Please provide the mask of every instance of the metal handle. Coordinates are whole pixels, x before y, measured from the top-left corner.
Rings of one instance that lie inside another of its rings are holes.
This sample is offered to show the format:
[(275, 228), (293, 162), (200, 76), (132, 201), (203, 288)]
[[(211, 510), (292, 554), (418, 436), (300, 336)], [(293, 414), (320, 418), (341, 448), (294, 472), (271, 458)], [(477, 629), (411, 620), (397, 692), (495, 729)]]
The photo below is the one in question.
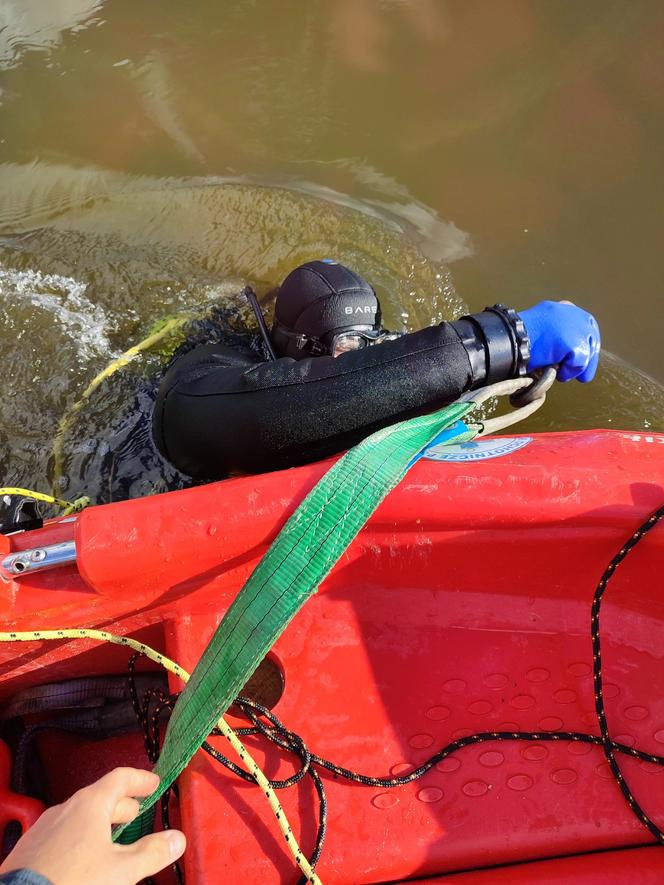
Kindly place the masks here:
[(70, 564), (76, 562), (76, 549), (74, 540), (61, 543), (19, 551), (4, 558), (0, 564), (0, 576), (6, 580), (12, 580), (27, 573), (32, 573)]

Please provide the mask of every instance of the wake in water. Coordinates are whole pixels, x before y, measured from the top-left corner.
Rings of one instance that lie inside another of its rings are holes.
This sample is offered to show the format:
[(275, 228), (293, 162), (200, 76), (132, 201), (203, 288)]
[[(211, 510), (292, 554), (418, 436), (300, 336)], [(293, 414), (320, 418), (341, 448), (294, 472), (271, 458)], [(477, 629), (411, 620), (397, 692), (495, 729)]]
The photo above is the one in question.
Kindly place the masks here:
[[(86, 360), (96, 355), (108, 356), (113, 352), (107, 335), (108, 319), (102, 307), (94, 304), (85, 296), (86, 284), (72, 278), (51, 274), (42, 274), (37, 271), (14, 271), (0, 267), (0, 299), (6, 303), (11, 300), (21, 305), (44, 313), (46, 318), (58, 326), (78, 344), (79, 359)], [(18, 334), (19, 339), (27, 331), (23, 329)]]
[[(51, 439), (62, 411), (66, 406), (72, 387), (96, 365), (109, 359), (115, 352), (108, 335), (110, 321), (103, 307), (93, 303), (86, 295), (86, 284), (71, 276), (10, 268), (0, 264), (0, 358), (5, 369), (3, 375), (5, 382), (0, 400), (0, 484), (35, 483), (41, 489), (45, 488), (45, 468)], [(36, 464), (42, 475), (35, 476)]]

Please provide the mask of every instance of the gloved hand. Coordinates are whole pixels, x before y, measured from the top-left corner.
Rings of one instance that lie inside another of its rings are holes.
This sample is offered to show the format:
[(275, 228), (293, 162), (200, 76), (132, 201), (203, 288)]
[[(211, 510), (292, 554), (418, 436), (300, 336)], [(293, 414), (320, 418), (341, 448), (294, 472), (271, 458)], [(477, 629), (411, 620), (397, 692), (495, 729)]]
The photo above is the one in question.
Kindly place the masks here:
[(532, 370), (559, 364), (558, 381), (568, 381), (574, 378), (582, 382), (590, 382), (594, 377), (597, 369), (601, 344), (599, 327), (593, 315), (568, 301), (544, 301), (531, 308), (519, 312), (530, 340), (531, 352), (528, 369)]

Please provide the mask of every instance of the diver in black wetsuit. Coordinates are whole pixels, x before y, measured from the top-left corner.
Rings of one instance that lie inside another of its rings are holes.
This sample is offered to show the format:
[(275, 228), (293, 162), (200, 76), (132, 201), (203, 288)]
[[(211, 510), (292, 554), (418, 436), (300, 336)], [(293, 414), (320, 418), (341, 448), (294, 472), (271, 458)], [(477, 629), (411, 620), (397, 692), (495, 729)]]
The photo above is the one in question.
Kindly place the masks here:
[(185, 474), (204, 481), (223, 478), (234, 472), (263, 472), (297, 465), (335, 454), (351, 446), (383, 426), (450, 403), (468, 389), (519, 376), (539, 367), (559, 365), (558, 379), (593, 380), (601, 348), (598, 326), (592, 315), (568, 302), (545, 301), (519, 314), (499, 304), (480, 313), (404, 335), (389, 334), (381, 326), (380, 304), (372, 287), (355, 272), (332, 260), (307, 262), (290, 273), (278, 291), (272, 335), (268, 337), (260, 312), (255, 309), (270, 359), (257, 349), (216, 344), (199, 346), (173, 363), (160, 385), (153, 416), (153, 436), (162, 455)]

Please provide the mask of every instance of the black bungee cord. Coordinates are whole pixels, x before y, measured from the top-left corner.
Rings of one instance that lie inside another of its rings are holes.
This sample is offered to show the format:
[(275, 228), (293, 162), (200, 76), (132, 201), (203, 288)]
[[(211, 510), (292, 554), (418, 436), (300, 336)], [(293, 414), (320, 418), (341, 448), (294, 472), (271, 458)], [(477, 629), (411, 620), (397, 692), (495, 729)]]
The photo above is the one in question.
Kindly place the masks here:
[[(651, 754), (614, 740), (610, 735), (604, 703), (600, 627), (601, 604), (608, 585), (616, 570), (634, 548), (664, 518), (664, 505), (655, 511), (639, 526), (606, 567), (595, 589), (591, 610), (591, 634), (593, 657), (593, 680), (595, 707), (600, 735), (568, 731), (490, 731), (477, 733), (452, 741), (407, 774), (386, 778), (368, 776), (338, 765), (311, 752), (301, 737), (287, 728), (274, 712), (250, 698), (238, 697), (234, 704), (250, 722), (251, 726), (235, 729), (238, 736), (261, 735), (277, 746), (297, 756), (300, 761), (300, 768), (288, 778), (268, 781), (273, 789), (284, 789), (295, 785), (306, 776), (311, 778), (318, 798), (319, 810), (316, 840), (309, 862), (314, 870), (321, 857), (327, 831), (327, 800), (323, 782), (316, 768), (323, 769), (340, 778), (364, 785), (389, 789), (406, 785), (420, 778), (447, 757), (469, 746), (490, 741), (532, 741), (552, 742), (568, 741), (596, 745), (602, 748), (610, 769), (630, 809), (660, 844), (664, 842), (664, 831), (647, 815), (629, 787), (616, 758), (616, 752), (641, 760), (664, 766), (664, 756)], [(144, 732), (147, 756), (154, 762), (158, 758), (160, 743), (160, 721), (165, 710), (172, 710), (178, 695), (167, 696), (159, 689), (149, 688), (141, 705), (134, 685), (135, 663), (140, 654), (134, 654), (129, 663), (129, 677), (135, 709)], [(255, 783), (254, 777), (206, 742), (201, 746), (210, 756), (246, 782)], [(164, 827), (168, 827), (168, 794), (162, 798), (161, 810)], [(179, 885), (184, 881), (178, 864), (174, 866)], [(307, 878), (301, 877), (297, 885), (305, 885)]]
[[(160, 721), (163, 713), (167, 710), (171, 711), (175, 703), (176, 696), (170, 697), (157, 687), (150, 687), (144, 692), (143, 701), (139, 700), (135, 677), (135, 664), (141, 653), (135, 652), (128, 661), (129, 682), (131, 701), (135, 712), (143, 731), (145, 751), (148, 758), (154, 765), (158, 761), (160, 749)], [(171, 785), (160, 798), (160, 808), (163, 830), (171, 829), (169, 807), (171, 792), (177, 795), (177, 785)], [(177, 885), (184, 885), (184, 878), (180, 862), (176, 861), (171, 865)], [(154, 885), (154, 881), (151, 877), (143, 881), (150, 885)], [(151, 711), (150, 707), (153, 701), (156, 701)]]

